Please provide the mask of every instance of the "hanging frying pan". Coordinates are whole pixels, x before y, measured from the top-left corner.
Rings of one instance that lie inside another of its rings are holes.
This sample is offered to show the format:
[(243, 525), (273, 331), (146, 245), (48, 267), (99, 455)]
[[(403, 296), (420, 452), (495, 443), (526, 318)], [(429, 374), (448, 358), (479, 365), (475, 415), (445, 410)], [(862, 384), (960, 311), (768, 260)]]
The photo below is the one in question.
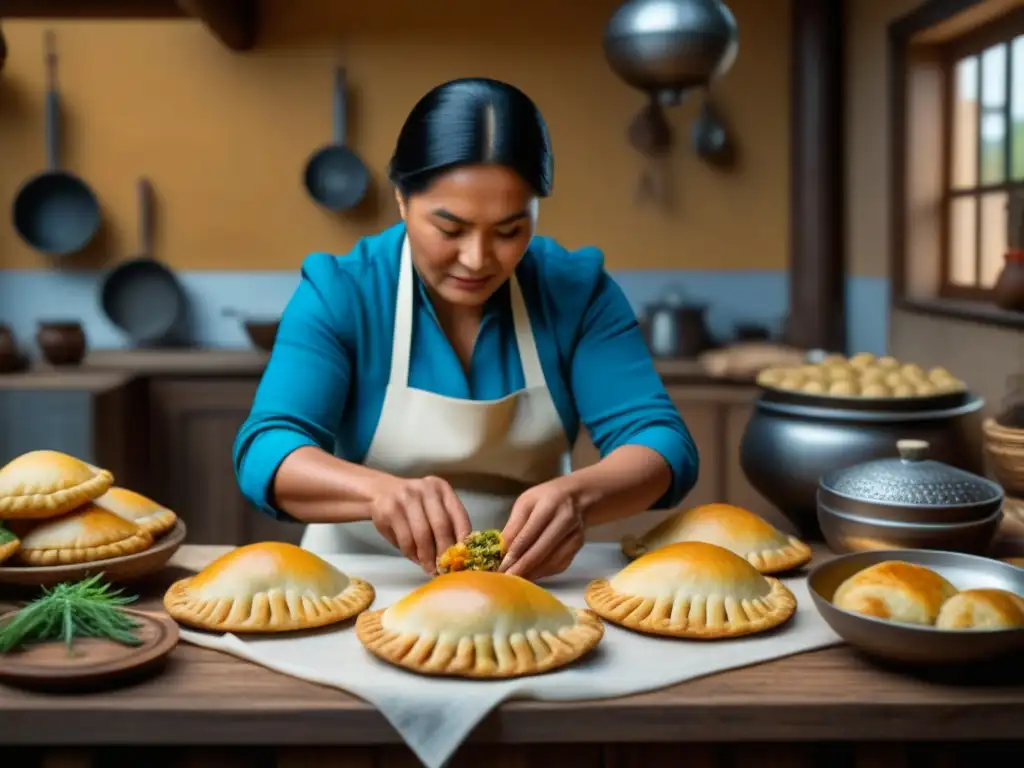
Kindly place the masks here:
[(309, 195), (319, 204), (328, 210), (337, 211), (347, 210), (357, 205), (364, 197), (368, 189), (369, 175), (367, 168), (357, 155), (346, 144), (347, 122), (347, 86), (345, 69), (339, 65), (335, 69), (333, 99), (333, 123), (334, 137), (333, 142), (318, 149), (308, 160), (304, 174), (304, 184)]
[(100, 213), (97, 198), (89, 186), (76, 175), (60, 170), (60, 98), (57, 91), (57, 57), (54, 33), (49, 30), (45, 36), (47, 83), (46, 106), (46, 142), (47, 170), (27, 180), (17, 192), (13, 206), (13, 223), (20, 237), (35, 250), (54, 256), (64, 256), (81, 250), (93, 240), (100, 226)]
[(134, 257), (117, 265), (106, 276), (101, 287), (101, 307), (108, 319), (124, 332), (139, 346), (152, 346), (167, 342), (180, 327), (186, 308), (186, 298), (180, 283), (173, 272), (163, 264), (153, 258), (151, 209), (152, 197), (151, 185), (146, 178), (138, 180), (140, 252)]

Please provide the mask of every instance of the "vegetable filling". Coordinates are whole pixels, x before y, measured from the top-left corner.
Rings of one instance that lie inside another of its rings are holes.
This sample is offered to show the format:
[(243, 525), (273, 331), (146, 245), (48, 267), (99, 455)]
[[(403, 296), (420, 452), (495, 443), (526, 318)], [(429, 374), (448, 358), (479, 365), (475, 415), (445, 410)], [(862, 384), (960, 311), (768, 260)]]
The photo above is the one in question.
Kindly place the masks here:
[(497, 571), (505, 552), (503, 539), (500, 530), (489, 530), (480, 532), (472, 532), (462, 541), (449, 548), (438, 558), (437, 565), (438, 574), (464, 570)]

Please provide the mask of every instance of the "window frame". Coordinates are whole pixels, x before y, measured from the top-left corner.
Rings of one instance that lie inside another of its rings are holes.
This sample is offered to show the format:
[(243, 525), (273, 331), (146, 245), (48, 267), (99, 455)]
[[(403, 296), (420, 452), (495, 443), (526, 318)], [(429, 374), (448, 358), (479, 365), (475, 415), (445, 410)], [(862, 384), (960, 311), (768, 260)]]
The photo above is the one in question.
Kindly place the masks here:
[[(943, 222), (943, 176), (948, 172), (946, 166), (939, 167), (926, 156), (931, 144), (942, 159), (944, 130), (950, 126), (943, 116), (942, 52), (965, 40), (980, 43), (983, 30), (993, 31), (1022, 12), (1018, 0), (927, 0), (889, 24), (887, 31), (888, 67), (888, 164), (890, 309), (921, 315), (948, 318), (990, 326), (1024, 330), (1024, 312), (1011, 312), (996, 307), (988, 297), (955, 298), (941, 295), (943, 265), (948, 264), (942, 243), (948, 231)], [(910, 112), (911, 103), (924, 105), (925, 113)], [(923, 124), (928, 127), (929, 135), (916, 134)], [(914, 216), (909, 216), (912, 204), (915, 208)]]
[[(982, 259), (982, 198), (989, 193), (1024, 191), (1024, 179), (1015, 180), (1012, 176), (1014, 158), (1012, 109), (1013, 86), (1013, 41), (1024, 34), (1024, 6), (966, 33), (941, 46), (940, 53), (943, 79), (942, 130), (942, 196), (940, 224), (940, 255), (938, 297), (957, 300), (991, 301), (992, 288), (978, 285), (966, 286), (953, 283), (950, 278), (952, 259), (950, 232), (953, 199), (972, 198), (976, 201), (974, 208), (974, 272), (978, 280)], [(976, 179), (973, 187), (954, 190), (951, 176), (954, 157), (953, 126), (955, 122), (957, 67), (960, 61), (972, 56), (977, 57), (977, 77), (979, 108), (979, 126), (986, 110), (980, 103), (983, 74), (981, 55), (990, 48), (1002, 44), (1007, 49), (1005, 95), (1005, 103), (998, 112), (1007, 117), (1003, 164), (1003, 182), (991, 184), (981, 183), (981, 153), (980, 126), (976, 150)]]

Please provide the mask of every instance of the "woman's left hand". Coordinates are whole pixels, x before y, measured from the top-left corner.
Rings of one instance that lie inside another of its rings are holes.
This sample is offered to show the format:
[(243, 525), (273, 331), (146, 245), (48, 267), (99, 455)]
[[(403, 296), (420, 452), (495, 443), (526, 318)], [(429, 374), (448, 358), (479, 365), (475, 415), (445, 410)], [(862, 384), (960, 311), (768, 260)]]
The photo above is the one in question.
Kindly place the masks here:
[(583, 544), (585, 531), (584, 506), (574, 488), (570, 487), (566, 477), (560, 477), (531, 488), (520, 496), (514, 504), (508, 521), (502, 533), (508, 548), (499, 570), (533, 580), (558, 574), (566, 570)]

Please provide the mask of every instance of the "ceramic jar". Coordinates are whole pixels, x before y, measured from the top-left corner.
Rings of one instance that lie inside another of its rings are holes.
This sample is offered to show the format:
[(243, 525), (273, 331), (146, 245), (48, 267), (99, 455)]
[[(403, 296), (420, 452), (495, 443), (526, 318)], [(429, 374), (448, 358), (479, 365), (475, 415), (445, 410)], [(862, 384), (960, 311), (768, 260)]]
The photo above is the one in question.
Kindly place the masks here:
[(68, 320), (55, 320), (53, 321), (39, 321), (37, 330), (36, 340), (45, 360), (55, 366), (68, 366), (80, 364), (85, 355), (87, 344), (84, 330), (79, 322)]
[(14, 372), (20, 370), (23, 366), (23, 359), (18, 347), (14, 334), (9, 326), (0, 324), (0, 374)]

